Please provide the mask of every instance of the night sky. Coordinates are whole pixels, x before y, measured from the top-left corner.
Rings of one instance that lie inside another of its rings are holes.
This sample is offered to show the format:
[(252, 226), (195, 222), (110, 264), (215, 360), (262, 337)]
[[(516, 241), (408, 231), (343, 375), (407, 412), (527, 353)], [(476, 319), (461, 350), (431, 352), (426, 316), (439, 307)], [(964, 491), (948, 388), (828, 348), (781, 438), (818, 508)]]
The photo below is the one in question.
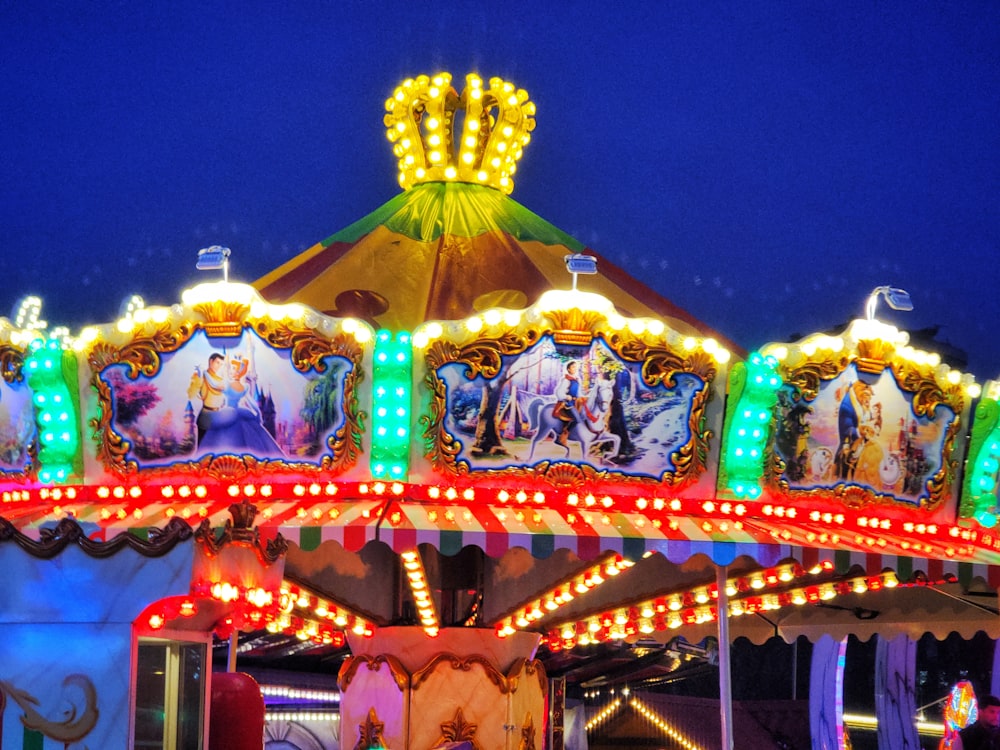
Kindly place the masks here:
[(384, 101), (403, 78), (449, 70), (460, 83), (467, 72), (503, 77), (526, 89), (538, 108), (536, 130), (515, 178), (514, 199), (598, 251), (748, 349), (818, 330), (838, 329), (863, 314), (866, 297), (876, 285), (891, 284), (910, 291), (916, 310), (879, 316), (911, 331), (939, 325), (938, 339), (964, 350), (979, 382), (1000, 376), (1000, 162), (1000, 2), (685, 2), (624, 4), (604, 2), (309, 2), (276, 3), (0, 2), (0, 315), (28, 292), (43, 296), (45, 319), (72, 327), (115, 320), (121, 299), (137, 291), (151, 304), (172, 304), (188, 285), (217, 278), (194, 270), (197, 249), (217, 243), (233, 248), (233, 280), (249, 281), (375, 209), (400, 191), (382, 121)]

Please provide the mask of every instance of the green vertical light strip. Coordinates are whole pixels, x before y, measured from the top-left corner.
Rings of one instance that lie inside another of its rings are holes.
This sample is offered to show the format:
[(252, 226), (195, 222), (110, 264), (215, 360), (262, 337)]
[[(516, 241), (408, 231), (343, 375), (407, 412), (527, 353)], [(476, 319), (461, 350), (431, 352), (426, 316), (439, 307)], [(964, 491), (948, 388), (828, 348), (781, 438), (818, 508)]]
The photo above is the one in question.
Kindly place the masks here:
[(997, 402), (991, 399), (984, 399), (977, 407), (969, 453), (971, 457), (967, 465), (964, 492), (959, 514), (960, 517), (973, 517), (982, 527), (993, 528), (997, 523), (997, 481), (1000, 468), (1000, 412)]
[(66, 482), (71, 475), (79, 447), (78, 424), (74, 399), (63, 376), (63, 363), (64, 353), (61, 343), (53, 338), (47, 341), (37, 340), (31, 342), (25, 364), (25, 370), (29, 385), (32, 389), (39, 440), (38, 460), (39, 464), (38, 479), (47, 484)]
[(754, 499), (758, 498), (762, 492), (761, 482), (764, 471), (764, 462), (773, 416), (773, 410), (782, 381), (776, 370), (778, 361), (773, 357), (753, 352), (745, 365), (746, 379), (736, 407), (732, 412), (727, 438), (725, 469), (727, 478), (727, 487), (736, 497)]
[(409, 332), (397, 332), (394, 337), (388, 330), (380, 330), (376, 335), (374, 358), (374, 399), (373, 436), (370, 469), (375, 478), (397, 481), (403, 481), (407, 478), (409, 466), (412, 366), (411, 338)]

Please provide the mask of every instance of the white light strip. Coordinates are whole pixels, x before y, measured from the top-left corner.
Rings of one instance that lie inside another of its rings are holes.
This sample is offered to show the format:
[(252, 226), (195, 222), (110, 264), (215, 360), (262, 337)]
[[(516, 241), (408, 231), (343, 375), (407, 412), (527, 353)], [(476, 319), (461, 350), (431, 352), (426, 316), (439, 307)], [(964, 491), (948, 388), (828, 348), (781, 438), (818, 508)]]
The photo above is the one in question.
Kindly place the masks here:
[[(850, 714), (845, 713), (843, 716), (843, 721), (846, 726), (865, 730), (876, 731), (878, 726), (878, 722), (876, 717), (872, 715)], [(915, 722), (918, 733), (928, 736), (942, 737), (946, 728), (942, 722), (931, 722), (919, 719)]]
[(297, 688), (285, 685), (261, 684), (260, 689), (263, 697), (275, 697), (316, 702), (334, 702), (339, 703), (341, 695), (339, 691)]
[(265, 722), (274, 721), (294, 721), (298, 722), (309, 721), (339, 721), (339, 714), (331, 712), (292, 712), (270, 711), (265, 713)]

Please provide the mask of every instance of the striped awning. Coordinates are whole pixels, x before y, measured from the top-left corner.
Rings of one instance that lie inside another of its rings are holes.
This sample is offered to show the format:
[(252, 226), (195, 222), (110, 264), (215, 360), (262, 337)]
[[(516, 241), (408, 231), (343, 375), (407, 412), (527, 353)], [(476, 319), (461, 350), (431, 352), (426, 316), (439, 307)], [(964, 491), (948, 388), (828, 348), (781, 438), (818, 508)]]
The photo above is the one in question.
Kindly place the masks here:
[(752, 557), (763, 565), (770, 565), (789, 555), (791, 546), (774, 542), (759, 532), (753, 533), (735, 525), (716, 524), (708, 533), (697, 520), (686, 517), (671, 519), (652, 519), (641, 513), (607, 512), (582, 510), (570, 512), (547, 507), (515, 507), (480, 505), (461, 507), (400, 501), (391, 503), (378, 530), (378, 538), (397, 551), (425, 543), (448, 555), (457, 553), (463, 546), (476, 545), (492, 557), (499, 557), (512, 547), (522, 547), (538, 558), (546, 558), (558, 549), (568, 549), (583, 560), (593, 559), (602, 553), (616, 552), (635, 560), (650, 552), (658, 552), (673, 562), (683, 562), (698, 554), (704, 555), (717, 564), (728, 564), (741, 555)]
[[(535, 558), (546, 559), (557, 550), (567, 550), (584, 562), (612, 552), (636, 561), (649, 553), (658, 553), (672, 563), (682, 564), (699, 555), (717, 565), (729, 565), (739, 558), (751, 558), (764, 568), (793, 557), (807, 567), (829, 559), (844, 574), (856, 565), (872, 576), (891, 568), (903, 582), (918, 576), (929, 581), (953, 580), (965, 585), (980, 577), (993, 588), (1000, 586), (1000, 567), (982, 556), (901, 554), (901, 541), (891, 537), (881, 547), (865, 538), (838, 536), (813, 522), (784, 519), (771, 525), (761, 521), (627, 512), (594, 508), (568, 509), (519, 504), (509, 505), (427, 503), (398, 498), (332, 499), (319, 495), (314, 498), (274, 499), (259, 503), (257, 526), (264, 539), (280, 534), (306, 553), (331, 540), (349, 551), (357, 551), (370, 542), (380, 541), (397, 553), (426, 543), (448, 557), (468, 546), (480, 547), (489, 557), (499, 558), (512, 548), (524, 548)], [(106, 540), (125, 532), (143, 536), (151, 528), (161, 528), (178, 516), (195, 527), (206, 519), (213, 528), (223, 527), (230, 519), (231, 500), (218, 498), (199, 503), (155, 502), (134, 510), (125, 502), (67, 506), (60, 511), (71, 514), (94, 540)], [(21, 534), (37, 540), (43, 530), (58, 521), (58, 516), (43, 514), (17, 526)]]

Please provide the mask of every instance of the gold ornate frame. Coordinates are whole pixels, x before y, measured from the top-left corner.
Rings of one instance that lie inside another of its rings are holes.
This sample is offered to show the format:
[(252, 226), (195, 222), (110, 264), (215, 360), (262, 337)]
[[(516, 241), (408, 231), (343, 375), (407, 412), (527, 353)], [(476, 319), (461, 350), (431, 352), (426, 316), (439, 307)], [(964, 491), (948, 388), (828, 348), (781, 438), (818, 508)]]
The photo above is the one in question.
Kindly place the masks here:
[[(877, 376), (889, 369), (899, 390), (912, 396), (912, 409), (915, 416), (932, 418), (939, 405), (948, 407), (955, 415), (945, 434), (941, 449), (941, 468), (925, 482), (927, 497), (921, 496), (919, 507), (929, 511), (937, 508), (948, 498), (955, 481), (959, 461), (953, 457), (955, 442), (968, 401), (961, 384), (941, 384), (935, 376), (934, 367), (928, 364), (920, 364), (895, 356), (894, 344), (880, 340), (860, 340), (858, 344), (857, 357), (843, 351), (820, 350), (808, 357), (803, 354), (795, 361), (782, 363), (780, 373), (786, 385), (792, 386), (792, 401), (812, 402), (818, 395), (823, 382), (836, 379), (853, 363), (860, 372)], [(766, 484), (791, 498), (807, 499), (833, 496), (849, 507), (856, 508), (873, 503), (912, 508), (914, 503), (901, 500), (891, 494), (881, 493), (867, 487), (842, 481), (832, 488), (794, 489), (784, 477), (786, 465), (775, 449), (773, 440), (769, 449), (765, 479)]]
[[(424, 384), (431, 394), (430, 414), (422, 417), (425, 454), (437, 471), (455, 476), (487, 475), (498, 478), (539, 479), (557, 486), (572, 486), (609, 481), (622, 485), (666, 484), (677, 490), (696, 481), (706, 469), (712, 431), (705, 426), (705, 409), (712, 396), (712, 384), (717, 372), (716, 362), (710, 354), (700, 350), (680, 353), (671, 348), (662, 337), (636, 335), (627, 330), (605, 332), (603, 314), (576, 310), (547, 312), (550, 324), (504, 331), (495, 336), (482, 336), (462, 345), (445, 339), (436, 340), (427, 348)], [(504, 366), (503, 357), (522, 354), (548, 335), (558, 344), (589, 346), (598, 338), (623, 361), (641, 365), (641, 379), (646, 386), (673, 388), (678, 374), (692, 374), (705, 384), (693, 397), (688, 425), (691, 438), (670, 456), (675, 470), (665, 472), (657, 479), (565, 461), (542, 461), (532, 467), (509, 466), (501, 469), (475, 469), (459, 457), (463, 444), (446, 429), (447, 386), (438, 375), (439, 368), (454, 363), (464, 365), (466, 378), (471, 380), (479, 376), (489, 380), (497, 376)]]
[(153, 330), (143, 329), (122, 347), (99, 341), (88, 352), (88, 363), (92, 371), (91, 384), (98, 394), (99, 416), (89, 421), (98, 445), (97, 457), (112, 472), (123, 478), (140, 471), (139, 463), (126, 457), (131, 444), (112, 427), (112, 388), (100, 377), (106, 367), (118, 364), (128, 365), (127, 377), (134, 379), (141, 374), (151, 378), (161, 370), (163, 354), (177, 351), (199, 331), (204, 331), (208, 337), (237, 337), (249, 328), (273, 349), (289, 349), (291, 363), (298, 372), (325, 372), (326, 366), (322, 360), (328, 356), (343, 356), (352, 364), (345, 376), (343, 399), (345, 423), (326, 441), (330, 452), (323, 455), (319, 463), (289, 461), (281, 459), (260, 460), (251, 455), (209, 455), (193, 461), (178, 461), (168, 466), (141, 468), (146, 476), (172, 476), (181, 471), (218, 480), (235, 480), (263, 471), (276, 475), (320, 471), (339, 473), (355, 465), (362, 450), (361, 424), (365, 416), (359, 409), (357, 388), (364, 376), (362, 365), (365, 349), (352, 335), (341, 333), (331, 338), (322, 337), (311, 328), (296, 322), (263, 318), (248, 320), (250, 306), (242, 303), (214, 301), (194, 305), (192, 309), (205, 321), (187, 322), (172, 328), (168, 323), (157, 325)]

